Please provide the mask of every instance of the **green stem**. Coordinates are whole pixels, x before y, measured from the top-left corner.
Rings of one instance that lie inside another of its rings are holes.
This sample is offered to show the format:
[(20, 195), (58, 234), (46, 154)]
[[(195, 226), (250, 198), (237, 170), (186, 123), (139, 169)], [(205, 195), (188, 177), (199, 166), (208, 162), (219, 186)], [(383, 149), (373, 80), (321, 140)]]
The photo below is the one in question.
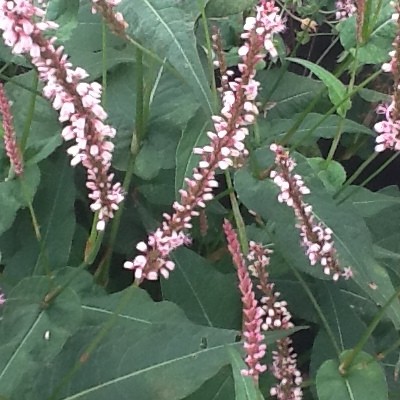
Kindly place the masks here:
[(334, 194), (333, 198), (335, 199), (350, 185), (356, 180), (372, 161), (377, 157), (379, 153), (373, 152), (368, 158), (368, 159), (363, 162), (353, 174), (352, 176), (347, 179), (347, 180), (339, 190)]
[[(293, 150), (299, 146), (301, 142), (309, 138), (313, 133), (330, 115), (334, 114), (339, 106), (343, 104), (354, 95), (360, 91), (364, 87), (373, 80), (379, 75), (381, 74), (381, 70), (377, 71), (366, 79), (352, 91), (347, 93), (341, 101), (337, 104), (331, 107), (317, 123), (308, 131), (306, 135), (292, 145), (291, 148)], [(293, 125), (288, 132), (282, 139), (282, 141), (285, 140), (286, 135), (290, 137), (295, 133), (297, 129), (301, 124), (302, 120), (298, 121), (309, 112), (307, 107), (307, 113), (304, 111), (296, 122)]]
[(248, 242), (246, 231), (245, 224), (241, 215), (238, 202), (234, 191), (231, 177), (229, 172), (225, 170), (225, 176), (227, 184), (229, 191), (229, 195), (232, 207), (232, 209), (236, 225), (238, 231), (239, 241), (241, 245), (242, 251), (244, 255), (247, 255), (249, 251)]
[(337, 129), (328, 154), (326, 160), (326, 164), (329, 164), (333, 159), (333, 158), (338, 146), (342, 135), (344, 122), (345, 119), (342, 117), (337, 127)]
[[(391, 158), (390, 158), (375, 171), (359, 185), (356, 187), (351, 191), (345, 197), (341, 198), (337, 205), (339, 205), (342, 203), (356, 192), (360, 187), (364, 187), (366, 185), (379, 174), (398, 157), (399, 153), (397, 152), (393, 154)], [(373, 153), (373, 155), (377, 154), (379, 153)], [(334, 197), (335, 199), (336, 197), (336, 193)]]
[(364, 347), (377, 326), (381, 320), (385, 315), (387, 310), (400, 294), (400, 288), (398, 288), (394, 294), (390, 298), (386, 303), (375, 316), (370, 324), (355, 347), (343, 361), (339, 367), (339, 371), (342, 375), (346, 375), (350, 366), (351, 366), (354, 360)]

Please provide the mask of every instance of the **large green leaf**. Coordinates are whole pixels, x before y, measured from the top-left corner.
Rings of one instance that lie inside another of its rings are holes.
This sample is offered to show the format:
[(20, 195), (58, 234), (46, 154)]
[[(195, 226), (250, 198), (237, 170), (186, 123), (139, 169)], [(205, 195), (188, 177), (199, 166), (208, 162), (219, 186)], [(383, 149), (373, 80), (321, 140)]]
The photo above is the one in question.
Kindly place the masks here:
[(70, 288), (63, 291), (51, 304), (46, 307), (43, 302), (46, 295), (53, 288), (53, 284), (49, 278), (41, 277), (32, 277), (24, 280), (10, 292), (7, 301), (0, 327), (0, 394), (4, 396), (18, 395), (20, 399), (29, 397), (28, 393), (38, 372), (42, 366), (50, 362), (59, 352), (67, 340), (75, 331), (80, 323), (81, 310), (78, 296)]
[(351, 105), (351, 101), (349, 99), (342, 103), (347, 93), (346, 86), (337, 78), (331, 73), (325, 69), (318, 65), (306, 60), (295, 58), (287, 58), (288, 61), (294, 62), (299, 64), (310, 70), (314, 74), (324, 83), (328, 90), (329, 97), (332, 102), (337, 108), (337, 113), (344, 118), (348, 109), (350, 109)]
[[(374, 259), (371, 239), (368, 229), (363, 220), (350, 205), (337, 206), (332, 199), (326, 192), (321, 182), (310, 167), (306, 159), (296, 154), (298, 165), (295, 172), (302, 175), (312, 194), (306, 196), (306, 201), (313, 205), (313, 211), (316, 219), (322, 221), (333, 230), (333, 237), (342, 266), (350, 266), (354, 272), (353, 279), (361, 289), (365, 293), (378, 304), (382, 305), (386, 303), (394, 293), (394, 289), (388, 275), (382, 266)], [(235, 174), (235, 187), (242, 202), (250, 209), (255, 211), (266, 220), (274, 224), (271, 240), (275, 242), (277, 251), (291, 265), (324, 280), (321, 268), (311, 268), (301, 246), (298, 230), (294, 228), (295, 220), (293, 210), (277, 201), (278, 188), (272, 181), (268, 180), (261, 181), (254, 178), (248, 170), (244, 169)], [(400, 327), (400, 303), (397, 301), (392, 304), (388, 313), (396, 327)], [(257, 153), (260, 157), (270, 157), (269, 150), (260, 149)], [(375, 283), (378, 289), (370, 286), (371, 282)]]
[(176, 269), (169, 279), (162, 281), (162, 291), (165, 299), (172, 301), (180, 306), (185, 312), (189, 319), (196, 323), (212, 327), (234, 328), (236, 329), (240, 328), (241, 320), (241, 304), (239, 292), (237, 288), (236, 274), (223, 274), (216, 270), (212, 264), (189, 249), (182, 248), (174, 252), (172, 259), (175, 261)]
[(161, 59), (166, 58), (192, 90), (192, 94), (199, 100), (208, 113), (212, 113), (211, 92), (197, 52), (194, 31), (194, 24), (201, 12), (201, 8), (205, 6), (206, 1), (181, 0), (177, 2), (173, 0), (123, 0), (119, 8), (128, 24), (127, 34), (136, 40), (143, 46), (155, 53)]
[[(380, 365), (371, 355), (361, 352), (355, 359), (352, 367), (346, 376), (342, 376), (339, 372), (339, 362), (335, 360), (328, 360), (322, 365), (317, 374), (316, 383), (319, 400), (334, 400), (338, 399), (343, 400), (383, 400), (388, 399), (388, 393), (386, 381), (383, 371)], [(340, 356), (341, 362), (350, 353), (347, 351)]]
[[(105, 296), (84, 301), (83, 308), (86, 326), (71, 338), (53, 363), (45, 366), (37, 379), (34, 390), (27, 400), (44, 399), (50, 395), (72, 367), (78, 365), (77, 373), (65, 386), (61, 386), (56, 399), (74, 399), (97, 400), (108, 399), (113, 396), (119, 399), (132, 399), (132, 392), (137, 400), (167, 400), (180, 399), (190, 394), (218, 372), (221, 367), (229, 363), (229, 357), (226, 347), (235, 346), (236, 331), (232, 331), (198, 326), (190, 323), (179, 309), (170, 302), (154, 303), (142, 290), (132, 287), (121, 293), (109, 296)], [(96, 336), (103, 322), (107, 322), (114, 317), (113, 325), (107, 324), (108, 328), (99, 346), (85, 358), (85, 362), (79, 362), (79, 359)]]

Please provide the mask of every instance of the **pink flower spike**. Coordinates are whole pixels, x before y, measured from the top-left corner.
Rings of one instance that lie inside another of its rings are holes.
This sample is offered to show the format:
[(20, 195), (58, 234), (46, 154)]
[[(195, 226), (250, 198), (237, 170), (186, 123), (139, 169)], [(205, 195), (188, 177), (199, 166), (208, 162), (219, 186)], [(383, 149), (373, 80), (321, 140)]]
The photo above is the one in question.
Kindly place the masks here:
[(315, 265), (318, 261), (324, 268), (324, 273), (328, 275), (332, 275), (333, 280), (337, 280), (342, 274), (337, 258), (336, 252), (332, 238), (332, 230), (326, 226), (321, 222), (316, 223), (312, 210), (312, 206), (304, 202), (303, 195), (310, 193), (310, 189), (306, 187), (302, 178), (300, 175), (292, 173), (296, 165), (295, 161), (290, 157), (288, 152), (281, 146), (276, 144), (272, 144), (269, 149), (275, 153), (275, 163), (277, 170), (271, 171), (270, 176), (275, 184), (280, 188), (280, 193), (278, 196), (278, 201), (285, 204), (294, 210), (297, 221), (296, 227), (300, 230), (301, 243), (309, 260), (311, 265)]
[(23, 161), (21, 153), (17, 143), (15, 129), (14, 130), (13, 117), (11, 111), (10, 103), (6, 95), (5, 90), (3, 84), (0, 83), (0, 112), (2, 116), (2, 124), (4, 132), (4, 144), (6, 152), (12, 166), (13, 166), (15, 174), (19, 176), (23, 173)]
[(260, 360), (264, 357), (267, 345), (263, 344), (264, 337), (261, 333), (261, 328), (263, 321), (264, 312), (256, 300), (252, 282), (249, 275), (243, 256), (240, 250), (240, 245), (236, 234), (229, 221), (225, 220), (223, 227), (228, 245), (228, 249), (231, 254), (233, 262), (237, 269), (237, 273), (239, 280), (239, 288), (242, 295), (243, 313), (243, 327), (244, 347), (247, 354), (245, 361), (248, 367), (247, 370), (242, 371), (243, 375), (252, 377), (257, 384), (260, 372), (267, 370), (265, 365), (260, 364)]

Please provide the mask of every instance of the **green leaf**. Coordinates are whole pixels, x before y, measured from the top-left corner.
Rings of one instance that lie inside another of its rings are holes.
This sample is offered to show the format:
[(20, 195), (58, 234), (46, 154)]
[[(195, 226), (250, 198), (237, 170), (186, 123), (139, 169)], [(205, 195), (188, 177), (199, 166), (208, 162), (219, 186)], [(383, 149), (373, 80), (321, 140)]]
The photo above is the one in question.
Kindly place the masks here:
[(204, 2), (194, 2), (190, 0), (181, 0), (177, 2), (173, 0), (123, 0), (119, 8), (128, 24), (127, 34), (162, 59), (166, 58), (192, 90), (192, 94), (200, 101), (207, 113), (212, 113), (211, 92), (197, 52), (194, 31), (194, 24), (200, 14)]
[[(61, 154), (57, 159), (47, 160), (42, 165), (42, 181), (33, 205), (39, 222), (42, 240), (43, 252), (42, 257), (44, 262), (48, 262), (51, 269), (52, 270), (66, 266), (71, 248), (72, 244), (72, 239), (75, 229), (75, 211), (74, 207), (75, 199), (74, 171), (65, 155)], [(57, 170), (57, 174), (53, 173)]]
[(57, 29), (57, 39), (62, 41), (68, 39), (71, 35), (72, 32), (78, 24), (78, 19), (77, 19), (79, 8), (79, 0), (51, 0), (46, 9), (46, 19), (52, 21), (56, 22), (59, 26)]
[(32, 277), (21, 281), (9, 294), (0, 328), (0, 394), (9, 396), (24, 392), (24, 397), (18, 397), (26, 399), (38, 371), (55, 357), (63, 347), (66, 341), (75, 331), (80, 323), (81, 313), (79, 298), (72, 290), (66, 288), (47, 308), (43, 306), (44, 297), (53, 289), (53, 284), (49, 278), (41, 277)]
[(309, 158), (308, 162), (315, 173), (319, 178), (328, 192), (334, 194), (337, 190), (341, 188), (346, 179), (346, 172), (343, 166), (339, 163), (335, 161), (331, 161), (327, 163), (325, 159), (318, 157), (313, 158)]
[(328, 90), (329, 97), (333, 105), (337, 106), (337, 112), (341, 117), (345, 118), (347, 112), (351, 107), (351, 103), (350, 99), (346, 100), (344, 103), (340, 104), (345, 97), (347, 93), (346, 86), (337, 78), (331, 73), (320, 66), (311, 62), (310, 61), (296, 58), (287, 58), (287, 60), (292, 62), (297, 63), (310, 70), (314, 74), (324, 83)]
[[(313, 113), (309, 113), (304, 118), (301, 124), (291, 139), (289, 143), (296, 143), (300, 142), (304, 145), (315, 143), (317, 139), (324, 138), (330, 139), (334, 137), (337, 132), (338, 124), (342, 122), (342, 117), (335, 115), (328, 116), (315, 130), (314, 127), (324, 116), (323, 114)], [(300, 117), (300, 114), (296, 114), (291, 118), (270, 119), (269, 115), (260, 121), (260, 134), (263, 139), (278, 141), (292, 126), (296, 120)], [(343, 123), (343, 134), (359, 134), (375, 136), (375, 133), (370, 129), (349, 119), (345, 119)]]
[[(295, 157), (298, 164), (295, 171), (304, 177), (306, 185), (311, 189), (311, 194), (305, 197), (305, 201), (312, 205), (315, 218), (322, 221), (333, 230), (333, 238), (342, 267), (350, 266), (354, 272), (353, 280), (361, 289), (365, 293), (379, 305), (384, 305), (394, 293), (394, 288), (385, 270), (374, 258), (371, 238), (367, 227), (362, 217), (358, 216), (353, 207), (346, 205), (337, 206), (330, 196), (326, 192), (320, 180), (315, 176), (308, 163), (304, 158), (297, 154)], [(235, 175), (235, 187), (241, 200), (249, 209), (253, 210), (267, 221), (274, 224), (271, 239), (275, 243), (277, 252), (283, 257), (288, 264), (321, 279), (326, 279), (320, 268), (311, 268), (301, 246), (299, 233), (295, 227), (295, 218), (292, 209), (277, 201), (278, 187), (269, 179), (264, 181), (256, 180), (245, 168)], [(400, 327), (400, 303), (396, 301), (391, 306), (388, 314), (396, 326)], [(269, 150), (260, 149), (256, 154), (268, 157)], [(371, 281), (376, 283), (378, 290), (370, 287)]]
[(218, 18), (240, 13), (252, 7), (256, 4), (256, 0), (237, 0), (233, 2), (229, 0), (210, 0), (207, 5), (206, 9), (206, 13), (207, 17), (211, 17)]
[(41, 182), (33, 204), (34, 209), (41, 235), (41, 245), (34, 234), (31, 217), (27, 212), (19, 215), (13, 228), (6, 233), (0, 242), (1, 247), (4, 251), (4, 263), (6, 267), (4, 273), (10, 283), (16, 283), (25, 277), (34, 274), (42, 274), (67, 265), (72, 244), (72, 240), (75, 228), (75, 212), (74, 208), (75, 196), (74, 173), (64, 152), (59, 152), (58, 157), (46, 160), (41, 165), (43, 173)]
[(241, 370), (246, 369), (246, 365), (240, 356), (238, 352), (233, 349), (229, 349), (229, 354), (230, 354), (234, 380), (235, 384), (235, 400), (259, 400), (263, 399), (261, 394), (255, 385), (253, 378), (249, 376), (244, 376), (241, 374)]
[(230, 367), (226, 366), (221, 369), (215, 376), (207, 381), (195, 392), (189, 396), (184, 400), (222, 400), (233, 399), (235, 395), (234, 385), (232, 375), (232, 371)]
[(10, 228), (16, 216), (17, 211), (21, 208), (27, 206), (28, 202), (32, 201), (40, 180), (40, 173), (39, 168), (35, 165), (25, 167), (23, 176), (16, 180), (11, 180), (3, 182), (0, 182), (0, 202), (1, 206), (0, 219), (0, 235)]
[[(398, 206), (400, 203), (400, 197), (396, 197), (387, 195), (383, 193), (377, 192), (373, 192), (365, 188), (357, 186), (350, 186), (347, 192), (352, 192), (352, 195), (346, 201), (347, 203), (351, 203), (359, 214), (366, 218), (371, 217), (390, 207), (394, 206)], [(347, 195), (346, 190), (343, 194), (345, 196)]]
[[(347, 349), (354, 347), (366, 329), (366, 325), (361, 320), (342, 293), (333, 283), (325, 283), (318, 285), (317, 300), (325, 317), (336, 345), (332, 344), (332, 338), (325, 332), (325, 327), (320, 330), (314, 342), (311, 358), (311, 371), (316, 372), (319, 367), (328, 359), (333, 358), (337, 355), (336, 350), (342, 352)], [(371, 339), (365, 346), (364, 350), (371, 353), (375, 350)]]
[[(212, 264), (189, 249), (181, 248), (174, 252), (172, 258), (175, 263), (175, 270), (168, 280), (162, 280), (162, 291), (165, 299), (173, 302), (180, 306), (185, 312), (188, 318), (195, 323), (212, 327), (220, 327), (234, 329), (240, 328), (241, 322), (241, 304), (239, 292), (237, 288), (236, 274), (223, 274), (216, 270)], [(220, 293), (224, 293), (223, 297)]]
[[(262, 90), (259, 97), (263, 105), (259, 113), (266, 113), (268, 119), (286, 119), (291, 118), (294, 114), (303, 112), (305, 108), (315, 97), (321, 90), (323, 86), (320, 81), (301, 76), (293, 73), (284, 71), (280, 68), (274, 68), (267, 71), (259, 71), (256, 78), (260, 81)], [(271, 94), (271, 90), (278, 85), (276, 90)]]
[[(76, 66), (84, 67), (90, 75), (91, 80), (101, 77), (104, 70), (109, 71), (111, 68), (123, 63), (130, 63), (135, 61), (135, 50), (134, 46), (127, 44), (125, 40), (115, 35), (107, 29), (103, 44), (103, 21), (99, 14), (94, 15), (91, 11), (92, 5), (90, 1), (80, 6), (77, 24), (72, 31), (68, 30), (69, 37), (64, 38), (65, 51), (70, 57), (71, 62)], [(68, 4), (70, 0), (63, 0)], [(104, 43), (106, 47), (104, 54)]]
[[(335, 360), (329, 360), (324, 363), (318, 371), (316, 379), (316, 383), (319, 400), (375, 400), (377, 399), (384, 400), (388, 399), (388, 394), (385, 376), (381, 367), (377, 361), (370, 355), (362, 352), (356, 358), (348, 374), (344, 377), (339, 372), (339, 362)], [(346, 351), (340, 355), (340, 362), (350, 353)]]
[[(230, 362), (226, 347), (235, 346), (236, 331), (232, 331), (198, 326), (190, 323), (176, 306), (169, 302), (154, 303), (142, 290), (131, 287), (125, 291), (111, 296), (94, 297), (85, 302), (82, 308), (85, 313), (85, 327), (72, 337), (52, 364), (44, 367), (37, 380), (29, 400), (49, 397), (71, 367), (78, 365), (79, 371), (57, 394), (57, 399), (70, 399), (101, 400), (116, 396), (119, 400), (132, 399), (132, 387), (136, 400), (166, 400), (181, 399), (188, 395), (213, 376), (225, 365)], [(101, 322), (106, 322), (115, 317), (112, 325), (107, 324), (107, 333), (102, 338), (101, 344), (94, 349), (84, 362), (79, 362), (80, 357), (99, 331)], [(116, 303), (119, 309), (115, 315)]]

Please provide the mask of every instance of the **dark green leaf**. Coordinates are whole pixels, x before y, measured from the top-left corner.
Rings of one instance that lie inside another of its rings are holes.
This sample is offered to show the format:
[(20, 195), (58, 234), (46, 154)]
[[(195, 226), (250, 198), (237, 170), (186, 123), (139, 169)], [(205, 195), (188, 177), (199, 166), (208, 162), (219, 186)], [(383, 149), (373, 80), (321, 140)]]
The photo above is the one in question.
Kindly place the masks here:
[(78, 296), (70, 289), (65, 290), (46, 308), (43, 303), (45, 297), (54, 287), (50, 279), (43, 277), (36, 277), (25, 279), (9, 293), (6, 306), (0, 328), (0, 394), (10, 396), (17, 391), (21, 393), (31, 388), (34, 376), (45, 364), (50, 362), (61, 350), (69, 336), (73, 334), (79, 325), (81, 316), (81, 310)]
[(196, 323), (212, 327), (219, 327), (235, 329), (239, 328), (241, 323), (241, 304), (239, 292), (237, 288), (236, 274), (223, 274), (216, 270), (212, 264), (189, 249), (182, 248), (174, 252), (173, 259), (176, 265), (176, 269), (169, 279), (162, 281), (162, 289), (165, 299), (172, 301), (181, 307), (185, 312), (189, 319)]
[[(388, 394), (385, 376), (379, 363), (375, 361), (374, 357), (362, 352), (356, 358), (353, 365), (348, 373), (344, 378), (339, 372), (339, 362), (335, 360), (329, 360), (324, 363), (318, 371), (316, 381), (318, 396), (319, 400), (334, 400), (338, 399), (343, 400), (383, 400), (388, 399)], [(344, 358), (349, 355), (349, 350), (341, 354), (340, 360), (343, 361)]]
[(123, 0), (119, 8), (128, 24), (127, 33), (142, 45), (156, 54), (161, 59), (165, 58), (173, 66), (193, 92), (192, 94), (200, 101), (207, 113), (212, 113), (211, 92), (196, 49), (194, 31), (194, 24), (198, 17), (205, 2), (194, 2), (190, 0), (182, 0), (178, 2), (171, 0)]
[(333, 105), (337, 106), (337, 112), (341, 117), (345, 118), (347, 110), (351, 109), (351, 102), (348, 98), (344, 103), (340, 104), (345, 97), (347, 92), (345, 85), (337, 78), (331, 73), (325, 69), (318, 65), (306, 60), (295, 58), (287, 58), (288, 61), (294, 62), (299, 64), (310, 70), (314, 74), (324, 83), (328, 90), (329, 97)]

